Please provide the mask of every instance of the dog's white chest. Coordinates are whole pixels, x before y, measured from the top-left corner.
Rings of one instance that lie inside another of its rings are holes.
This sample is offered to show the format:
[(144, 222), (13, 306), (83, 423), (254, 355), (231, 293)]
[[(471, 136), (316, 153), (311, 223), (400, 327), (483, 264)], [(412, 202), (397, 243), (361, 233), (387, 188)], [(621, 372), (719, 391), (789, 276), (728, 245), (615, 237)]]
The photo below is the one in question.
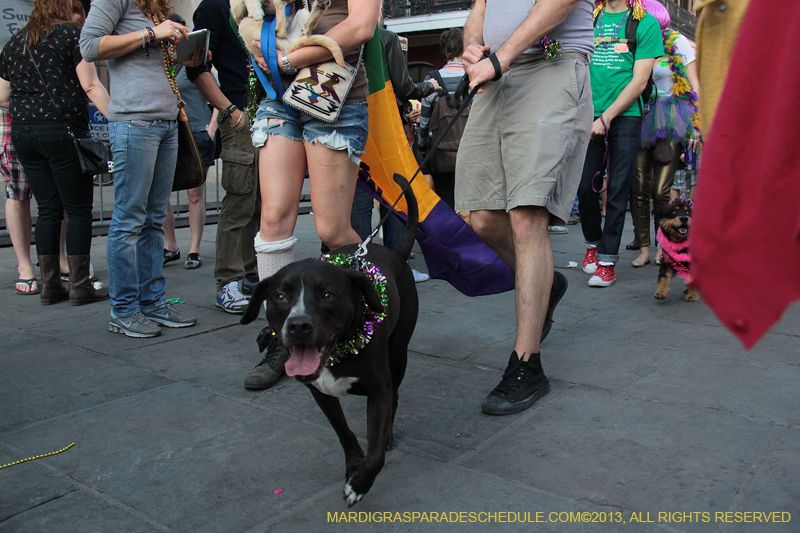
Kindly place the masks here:
[(352, 384), (358, 381), (358, 378), (352, 377), (340, 378), (336, 379), (326, 366), (323, 370), (319, 377), (310, 383), (321, 392), (330, 396), (339, 397), (346, 395)]

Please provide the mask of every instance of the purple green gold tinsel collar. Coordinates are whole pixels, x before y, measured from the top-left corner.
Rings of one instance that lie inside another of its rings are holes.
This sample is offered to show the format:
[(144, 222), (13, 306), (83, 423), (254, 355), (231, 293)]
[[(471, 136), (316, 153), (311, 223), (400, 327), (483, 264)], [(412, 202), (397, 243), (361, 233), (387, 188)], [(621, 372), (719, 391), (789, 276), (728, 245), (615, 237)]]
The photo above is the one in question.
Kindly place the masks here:
[(321, 260), (343, 268), (352, 268), (360, 270), (369, 278), (378, 293), (384, 309), (384, 313), (376, 313), (370, 309), (362, 296), (363, 315), (361, 327), (337, 344), (327, 361), (325, 366), (330, 367), (339, 362), (346, 357), (357, 353), (369, 343), (374, 333), (375, 327), (385, 319), (388, 302), (387, 291), (387, 280), (376, 265), (362, 258), (353, 258), (344, 253), (332, 255), (323, 253)]

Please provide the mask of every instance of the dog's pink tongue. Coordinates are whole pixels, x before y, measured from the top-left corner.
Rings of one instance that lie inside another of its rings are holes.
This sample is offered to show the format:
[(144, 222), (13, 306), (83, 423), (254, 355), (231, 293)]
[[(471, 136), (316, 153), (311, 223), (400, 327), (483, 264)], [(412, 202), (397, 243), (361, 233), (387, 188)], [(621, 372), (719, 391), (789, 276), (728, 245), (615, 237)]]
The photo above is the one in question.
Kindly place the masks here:
[(302, 345), (297, 345), (290, 350), (290, 357), (285, 364), (285, 371), (288, 376), (308, 376), (314, 374), (318, 369), (320, 360), (319, 357), (320, 351), (314, 347)]

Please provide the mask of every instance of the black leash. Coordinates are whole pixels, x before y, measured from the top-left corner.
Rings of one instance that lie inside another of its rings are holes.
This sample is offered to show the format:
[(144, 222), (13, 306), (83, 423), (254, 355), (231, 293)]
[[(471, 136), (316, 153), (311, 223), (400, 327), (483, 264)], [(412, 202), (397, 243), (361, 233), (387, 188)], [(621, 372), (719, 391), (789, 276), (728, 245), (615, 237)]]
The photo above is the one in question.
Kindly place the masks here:
[[(362, 257), (366, 255), (368, 245), (374, 238), (383, 224), (390, 215), (399, 201), (406, 193), (408, 189), (421, 171), (421, 167), (426, 165), (435, 153), (438, 146), (470, 103), (481, 86), (475, 86), (465, 98), (453, 117), (431, 147), (423, 160), (418, 166), (417, 170), (391, 206), (389, 210), (379, 221), (377, 225), (370, 235), (360, 244), (353, 257)], [(467, 86), (469, 81), (468, 75), (465, 73), (459, 86), (466, 82)], [(484, 59), (490, 57), (485, 52)], [(459, 93), (457, 88), (456, 94)]]

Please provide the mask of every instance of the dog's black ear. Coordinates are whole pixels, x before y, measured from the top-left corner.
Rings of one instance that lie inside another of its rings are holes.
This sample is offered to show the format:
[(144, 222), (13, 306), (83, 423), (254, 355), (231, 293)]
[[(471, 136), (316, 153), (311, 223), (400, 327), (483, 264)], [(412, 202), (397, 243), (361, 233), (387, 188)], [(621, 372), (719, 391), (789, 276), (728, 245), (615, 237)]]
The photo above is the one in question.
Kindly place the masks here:
[(240, 323), (243, 324), (248, 324), (257, 318), (263, 302), (268, 297), (270, 282), (271, 278), (266, 278), (258, 283), (255, 287), (247, 308), (243, 314)]
[(355, 288), (362, 293), (369, 308), (376, 313), (382, 313), (384, 309), (381, 299), (371, 280), (361, 271), (353, 269), (343, 269)]

